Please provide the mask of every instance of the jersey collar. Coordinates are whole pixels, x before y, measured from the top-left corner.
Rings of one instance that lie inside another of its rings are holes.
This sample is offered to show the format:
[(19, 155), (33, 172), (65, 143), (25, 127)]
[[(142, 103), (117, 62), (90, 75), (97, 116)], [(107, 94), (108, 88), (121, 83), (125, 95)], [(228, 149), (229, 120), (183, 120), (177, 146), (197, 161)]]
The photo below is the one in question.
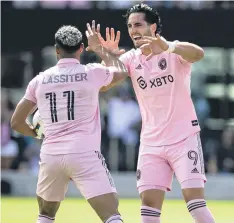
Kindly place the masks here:
[(138, 55), (142, 55), (142, 51), (138, 48), (135, 50), (135, 54)]
[(60, 64), (77, 63), (80, 64), (80, 61), (74, 58), (62, 58), (64, 59), (60, 59), (57, 64), (59, 65)]

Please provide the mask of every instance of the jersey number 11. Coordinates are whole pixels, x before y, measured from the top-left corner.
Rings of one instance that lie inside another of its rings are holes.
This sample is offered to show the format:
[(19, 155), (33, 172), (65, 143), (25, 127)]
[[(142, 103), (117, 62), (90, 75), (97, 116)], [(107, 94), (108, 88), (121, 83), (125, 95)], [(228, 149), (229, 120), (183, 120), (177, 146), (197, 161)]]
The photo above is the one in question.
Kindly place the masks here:
[[(63, 97), (67, 97), (67, 114), (68, 120), (74, 120), (74, 91), (64, 91), (63, 93)], [(50, 92), (45, 94), (46, 99), (49, 99), (50, 103), (50, 107), (51, 117), (52, 122), (58, 122), (57, 112), (56, 103), (56, 94), (54, 92)]]

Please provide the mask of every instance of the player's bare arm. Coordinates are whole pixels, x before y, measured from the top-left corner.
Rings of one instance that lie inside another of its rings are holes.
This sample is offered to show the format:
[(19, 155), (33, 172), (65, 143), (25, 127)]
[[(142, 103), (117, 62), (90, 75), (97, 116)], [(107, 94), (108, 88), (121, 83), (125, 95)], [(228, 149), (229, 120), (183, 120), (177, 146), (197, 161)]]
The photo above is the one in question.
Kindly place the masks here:
[(27, 118), (35, 109), (36, 104), (33, 102), (29, 100), (23, 98), (18, 104), (11, 119), (11, 128), (20, 133), (26, 136), (27, 136), (38, 137), (33, 129), (33, 127), (27, 120)]
[(158, 34), (157, 33), (155, 37), (146, 36), (141, 40), (140, 41), (143, 45), (140, 47), (143, 53), (148, 49), (150, 48), (151, 49), (151, 53), (150, 54), (147, 58), (148, 60), (154, 55), (160, 54), (164, 51), (168, 51), (179, 55), (185, 60), (192, 63), (196, 62), (200, 60), (204, 57), (204, 50), (200, 47), (194, 44), (187, 42), (180, 42), (178, 41), (170, 42), (165, 39)]
[[(111, 53), (117, 56), (117, 57), (120, 56), (125, 53), (125, 50), (123, 49), (119, 49), (119, 44), (121, 33), (122, 32), (118, 31), (117, 32), (115, 36), (115, 32), (114, 28), (109, 29), (109, 27), (106, 28), (106, 40), (101, 36), (100, 31), (100, 27), (99, 25), (98, 36), (100, 41), (103, 47), (109, 51)], [(111, 84), (106, 87), (104, 87), (100, 90), (102, 91), (106, 91), (115, 86), (116, 85), (120, 84), (123, 81), (129, 76), (127, 75), (118, 75), (120, 76), (115, 76), (112, 81)], [(103, 60), (102, 63), (102, 64), (106, 66), (107, 66), (104, 62)]]
[[(86, 35), (88, 39), (88, 46), (89, 44), (88, 50), (91, 50), (95, 52), (103, 61), (106, 66), (113, 66), (119, 69), (117, 70), (119, 71), (114, 72), (114, 76), (112, 82), (107, 86), (102, 88), (101, 91), (106, 91), (111, 88), (118, 84), (125, 79), (128, 75), (128, 73), (124, 65), (118, 58), (118, 56), (125, 52), (124, 50), (119, 50), (118, 48), (118, 44), (120, 37), (120, 32), (117, 32), (117, 35), (115, 39), (114, 33), (114, 29), (111, 29), (111, 34), (109, 35), (107, 34), (108, 43), (105, 43), (104, 39), (101, 37), (100, 32), (100, 27), (99, 23), (96, 30), (95, 23), (93, 19), (92, 24), (92, 29), (89, 23), (87, 24), (87, 28)], [(108, 34), (109, 32), (109, 28), (107, 28)]]
[(177, 44), (176, 42), (175, 48), (173, 52), (174, 53), (179, 55), (185, 60), (192, 63), (196, 62), (200, 60), (204, 57), (204, 50), (202, 48), (195, 44), (187, 42), (178, 42)]
[[(111, 30), (108, 26), (106, 29), (106, 40), (101, 36), (100, 29), (100, 24), (98, 24), (97, 27), (97, 34), (100, 41), (103, 47), (107, 50), (112, 54), (116, 56), (119, 56), (126, 52), (125, 51), (124, 49), (119, 49), (119, 44), (121, 33), (122, 32), (118, 31), (117, 32), (115, 36), (115, 32), (114, 28), (111, 28)], [(92, 29), (95, 28), (95, 24), (96, 23), (92, 24)], [(91, 49), (88, 47), (85, 49), (88, 51)], [(94, 24), (94, 28), (93, 26)]]

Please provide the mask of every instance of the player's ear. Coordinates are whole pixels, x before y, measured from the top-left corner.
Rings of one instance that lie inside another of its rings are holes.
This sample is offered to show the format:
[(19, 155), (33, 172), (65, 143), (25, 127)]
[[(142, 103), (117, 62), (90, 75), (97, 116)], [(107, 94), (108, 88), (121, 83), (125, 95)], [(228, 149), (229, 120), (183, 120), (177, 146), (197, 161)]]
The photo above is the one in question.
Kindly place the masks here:
[(84, 49), (84, 44), (82, 43), (81, 43), (79, 51), (80, 55), (83, 51)]
[(60, 53), (60, 51), (58, 47), (56, 46), (55, 45), (56, 53), (57, 57)]
[(150, 30), (153, 37), (155, 37), (155, 35), (157, 28), (157, 24), (155, 23), (150, 25)]

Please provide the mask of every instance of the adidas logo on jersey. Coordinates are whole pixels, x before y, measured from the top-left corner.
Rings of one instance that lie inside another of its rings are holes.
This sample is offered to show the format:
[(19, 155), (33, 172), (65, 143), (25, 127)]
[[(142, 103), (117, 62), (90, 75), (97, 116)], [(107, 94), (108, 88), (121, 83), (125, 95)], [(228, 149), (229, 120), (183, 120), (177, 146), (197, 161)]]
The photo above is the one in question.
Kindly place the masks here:
[(199, 172), (196, 167), (190, 172), (193, 173), (199, 173)]
[(135, 69), (142, 69), (142, 67), (140, 63)]

